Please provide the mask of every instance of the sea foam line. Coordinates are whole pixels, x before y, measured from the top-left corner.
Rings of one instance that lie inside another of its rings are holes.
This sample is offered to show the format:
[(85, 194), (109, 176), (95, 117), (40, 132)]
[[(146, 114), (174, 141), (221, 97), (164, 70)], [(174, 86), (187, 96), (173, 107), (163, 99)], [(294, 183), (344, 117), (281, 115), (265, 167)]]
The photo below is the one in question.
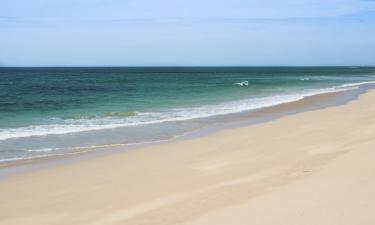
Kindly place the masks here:
[[(72, 147), (50, 148), (34, 149), (23, 149), (23, 151), (28, 152), (55, 152), (51, 154), (45, 154), (30, 156), (24, 156), (0, 159), (0, 167), (3, 166), (2, 163), (6, 163), (11, 162), (23, 160), (34, 160), (43, 158), (60, 156), (75, 155), (92, 152), (101, 149), (106, 148), (126, 146), (132, 146), (161, 143), (166, 141), (170, 139), (162, 139), (158, 140), (155, 140), (138, 142), (130, 143), (119, 143), (99, 145), (86, 146)], [(185, 135), (186, 133), (184, 134), (176, 135), (171, 138), (176, 138)], [(59, 152), (57, 151), (62, 151), (60, 150), (71, 150), (68, 152)]]

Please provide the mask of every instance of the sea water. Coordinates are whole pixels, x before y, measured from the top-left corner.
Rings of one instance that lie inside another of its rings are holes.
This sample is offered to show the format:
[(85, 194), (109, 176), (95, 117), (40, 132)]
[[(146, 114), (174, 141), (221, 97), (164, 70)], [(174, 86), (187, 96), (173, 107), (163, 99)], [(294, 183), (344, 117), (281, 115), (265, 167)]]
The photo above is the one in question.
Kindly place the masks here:
[(150, 142), (169, 139), (200, 128), (207, 125), (203, 120), (218, 116), (246, 112), (251, 113), (253, 110), (299, 100), (307, 96), (350, 89), (362, 84), (375, 82), (375, 68), (354, 67), (205, 67), (142, 67), (137, 68), (0, 68), (0, 162), (90, 150), (114, 146), (130, 145), (136, 143)]

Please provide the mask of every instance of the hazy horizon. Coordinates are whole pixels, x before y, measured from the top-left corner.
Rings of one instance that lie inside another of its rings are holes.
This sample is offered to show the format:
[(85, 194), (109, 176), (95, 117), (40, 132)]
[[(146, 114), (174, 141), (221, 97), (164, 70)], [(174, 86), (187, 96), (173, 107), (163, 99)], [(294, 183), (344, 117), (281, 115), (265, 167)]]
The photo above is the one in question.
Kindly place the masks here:
[(223, 66), (227, 67), (302, 66), (375, 66), (375, 0), (334, 0), (330, 1), (316, 0), (287, 0), (282, 2), (273, 0), (266, 3), (261, 1), (225, 0), (188, 1), (174, 0), (130, 0), (126, 1), (112, 0), (106, 2), (82, 0), (50, 1), (34, 0), (2, 0), (0, 4), (0, 67), (170, 67), (202, 66), (207, 67)]

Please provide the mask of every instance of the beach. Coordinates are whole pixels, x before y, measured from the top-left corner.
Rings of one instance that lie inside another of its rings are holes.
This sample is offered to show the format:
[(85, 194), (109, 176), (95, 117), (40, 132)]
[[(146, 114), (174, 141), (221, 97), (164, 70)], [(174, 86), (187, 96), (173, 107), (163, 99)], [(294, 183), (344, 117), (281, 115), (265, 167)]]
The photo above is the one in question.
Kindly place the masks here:
[(375, 224), (375, 181), (372, 179), (375, 173), (374, 157), (375, 135), (375, 91), (371, 90), (345, 105), (304, 112), (255, 125), (224, 130), (208, 135), (188, 140), (151, 146), (139, 149), (92, 158), (31, 172), (14, 175), (0, 180), (0, 224), (8, 225), (35, 224), (39, 225), (64, 224), (151, 224), (155, 225), (186, 224)]
[(375, 0), (299, 1), (244, 1), (240, 0), (206, 1), (81, 1), (1, 0), (0, 5), (0, 132), (0, 225), (375, 225), (375, 41)]

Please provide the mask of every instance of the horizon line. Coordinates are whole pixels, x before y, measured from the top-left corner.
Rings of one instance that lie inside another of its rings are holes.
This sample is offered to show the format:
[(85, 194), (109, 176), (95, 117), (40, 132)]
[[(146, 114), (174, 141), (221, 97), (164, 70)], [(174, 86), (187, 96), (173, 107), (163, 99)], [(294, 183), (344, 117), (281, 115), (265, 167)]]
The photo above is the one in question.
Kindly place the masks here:
[(83, 66), (0, 66), (0, 68), (195, 68), (199, 67), (204, 68), (211, 68), (209, 67), (216, 68), (228, 68), (233, 67), (242, 68), (246, 68), (273, 67), (328, 67), (357, 68), (364, 68), (368, 67), (370, 68), (375, 67), (375, 65), (302, 65), (304, 66), (298, 65), (250, 65), (252, 66), (246, 65), (227, 65), (223, 66), (209, 65), (204, 65), (196, 66), (192, 65), (182, 66), (184, 65), (172, 66), (165, 65), (159, 66), (144, 65), (136, 66), (87, 66), (81, 65)]

